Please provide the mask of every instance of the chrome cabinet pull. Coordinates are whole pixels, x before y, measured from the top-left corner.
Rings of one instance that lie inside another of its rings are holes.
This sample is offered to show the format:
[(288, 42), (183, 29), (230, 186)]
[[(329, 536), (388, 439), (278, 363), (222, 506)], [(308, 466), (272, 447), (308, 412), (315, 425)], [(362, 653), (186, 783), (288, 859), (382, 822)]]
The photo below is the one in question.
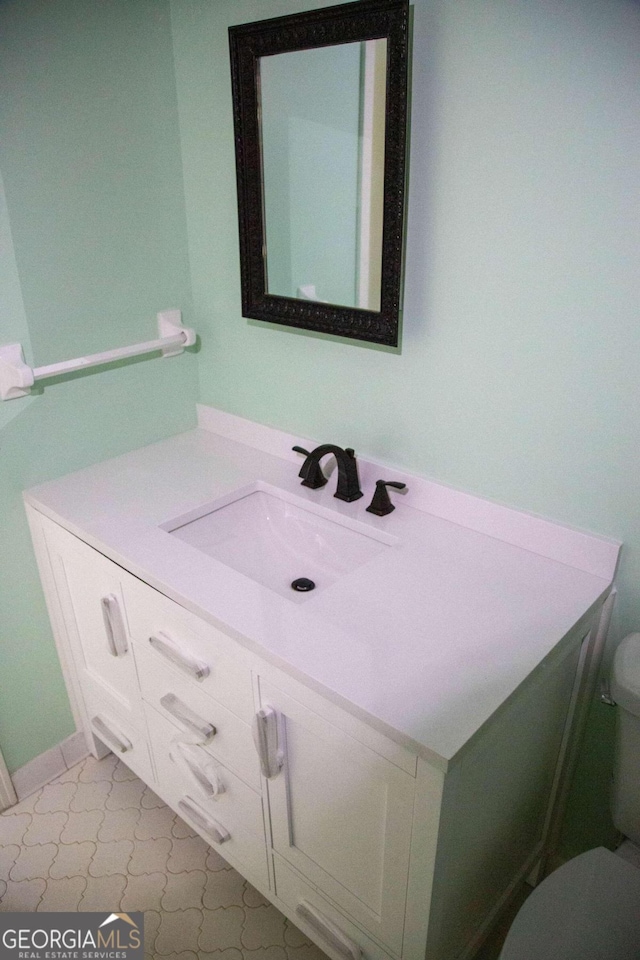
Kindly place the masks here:
[(129, 739), (120, 733), (116, 733), (106, 722), (101, 716), (97, 715), (91, 719), (92, 725), (101, 737), (118, 753), (126, 753), (132, 749), (133, 745)]
[(176, 696), (172, 693), (168, 693), (161, 697), (160, 702), (161, 706), (184, 726), (190, 731), (194, 732), (205, 742), (210, 741), (215, 735), (217, 731), (214, 725), (206, 721), (193, 711)]
[(225, 786), (220, 777), (217, 764), (197, 746), (177, 741), (169, 755), (171, 759), (179, 768), (185, 774), (192, 779), (196, 787), (208, 798), (216, 800), (225, 792)]
[(159, 632), (149, 637), (149, 643), (159, 653), (188, 675), (199, 681), (203, 680), (210, 674), (210, 668), (206, 663), (181, 650), (177, 643), (163, 632)]
[(279, 748), (278, 723), (278, 717), (276, 711), (268, 706), (259, 710), (254, 716), (252, 723), (252, 732), (254, 741), (259, 758), (262, 773), (265, 778), (272, 779), (276, 777), (282, 768), (284, 760), (284, 752)]
[(221, 844), (227, 842), (231, 837), (230, 833), (217, 821), (210, 817), (190, 797), (185, 796), (178, 803), (179, 809), (183, 811), (187, 816), (217, 844)]
[(124, 656), (128, 650), (127, 637), (121, 610), (116, 595), (112, 593), (101, 598), (101, 607), (103, 620), (110, 654), (115, 657)]
[(362, 960), (362, 949), (355, 941), (350, 938), (335, 924), (308, 902), (303, 900), (296, 907), (296, 915), (306, 922), (337, 952), (347, 960)]

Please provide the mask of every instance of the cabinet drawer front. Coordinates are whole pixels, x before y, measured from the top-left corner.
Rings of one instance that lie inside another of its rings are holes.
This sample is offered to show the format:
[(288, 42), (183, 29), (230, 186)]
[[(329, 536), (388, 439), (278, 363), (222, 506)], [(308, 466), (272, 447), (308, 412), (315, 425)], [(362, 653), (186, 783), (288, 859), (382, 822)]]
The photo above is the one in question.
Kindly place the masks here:
[[(373, 941), (356, 925), (314, 888), (288, 867), (277, 855), (274, 859), (276, 894), (286, 907), (294, 923), (334, 960), (353, 960), (359, 949), (363, 960), (389, 960), (389, 954)], [(345, 943), (340, 943), (341, 938), (345, 938)]]
[(51, 525), (47, 530), (47, 543), (57, 588), (79, 673), (86, 672), (98, 678), (104, 686), (125, 702), (132, 715), (137, 714), (138, 693), (136, 669), (129, 634), (121, 581), (129, 576), (116, 565), (88, 546), (66, 532)]
[(117, 699), (97, 681), (85, 672), (80, 678), (88, 720), (93, 733), (145, 782), (153, 783), (155, 779), (151, 762), (144, 715), (142, 713), (133, 721), (128, 710), (123, 709), (121, 701)]
[[(180, 742), (185, 739), (182, 731), (147, 704), (146, 708), (151, 746), (157, 773), (157, 779), (176, 795), (189, 794), (204, 809), (217, 819), (234, 835), (238, 833), (264, 836), (264, 821), (261, 795), (225, 766), (219, 763), (200, 747), (192, 748), (184, 753), (193, 769), (202, 771), (209, 776), (215, 769), (214, 786), (219, 791), (216, 798), (198, 782), (198, 773), (189, 775), (172, 758), (180, 748)], [(201, 772), (200, 776), (206, 783), (206, 777)]]
[[(242, 872), (265, 886), (269, 885), (262, 797), (222, 764), (217, 764), (205, 750), (203, 755), (217, 766), (217, 787), (223, 789), (216, 799), (206, 796), (192, 777), (187, 776), (171, 758), (177, 740), (184, 739), (180, 729), (147, 704), (146, 709), (153, 757), (157, 775), (157, 782), (154, 787), (162, 798), (212, 846)], [(212, 832), (204, 828), (199, 818), (199, 812), (203, 813), (223, 836), (228, 835), (223, 842), (217, 842)], [(206, 764), (201, 757), (199, 761), (205, 769)], [(192, 816), (189, 807), (195, 811), (196, 817)]]
[(233, 651), (237, 649), (235, 642), (219, 631), (142, 582), (131, 579), (125, 589), (130, 631), (133, 638), (140, 671), (152, 669), (154, 663), (161, 662), (180, 678), (190, 680), (196, 689), (205, 691), (249, 724), (254, 711), (251, 672), (249, 666)]
[(251, 732), (251, 728), (223, 705), (192, 684), (190, 680), (177, 674), (162, 662), (153, 662), (152, 667), (140, 671), (141, 686), (144, 699), (164, 717), (179, 727), (183, 734), (199, 737), (197, 728), (215, 727), (215, 734), (203, 744), (205, 750), (232, 770), (255, 789), (259, 790), (261, 785), (258, 759)]
[(268, 782), (274, 850), (393, 952), (401, 953), (415, 788), (414, 778), (282, 692), (260, 679), (261, 703), (277, 711), (280, 746), (285, 756), (281, 771)]

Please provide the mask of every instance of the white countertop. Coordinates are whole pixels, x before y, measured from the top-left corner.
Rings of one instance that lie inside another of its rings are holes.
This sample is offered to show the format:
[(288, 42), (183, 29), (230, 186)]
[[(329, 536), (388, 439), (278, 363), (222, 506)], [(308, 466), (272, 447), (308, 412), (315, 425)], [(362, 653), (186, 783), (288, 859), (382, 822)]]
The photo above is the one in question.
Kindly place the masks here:
[[(296, 476), (301, 457), (271, 455), (256, 447), (200, 428), (31, 489), (24, 496), (28, 503), (155, 588), (237, 638), (241, 642), (403, 744), (444, 768), (502, 703), (572, 629), (588, 623), (591, 611), (610, 589), (619, 545), (490, 504), (486, 506), (505, 522), (494, 522), (499, 531), (518, 524), (542, 525), (552, 556), (571, 557), (578, 542), (579, 567), (529, 549), (425, 511), (426, 489), (447, 490), (414, 477), (361, 461), (360, 475), (365, 497), (349, 505), (334, 498), (335, 475), (322, 490), (307, 490)], [(325, 589), (291, 600), (249, 579), (161, 529), (159, 525), (259, 479), (396, 538), (398, 542)], [(404, 478), (414, 491), (413, 497), (393, 496), (398, 509), (382, 519), (365, 512), (377, 479)], [(240, 429), (248, 423), (220, 413), (223, 432), (251, 440), (256, 432), (262, 445), (282, 453), (292, 439), (268, 428)], [(487, 502), (450, 491), (451, 497), (482, 505)]]

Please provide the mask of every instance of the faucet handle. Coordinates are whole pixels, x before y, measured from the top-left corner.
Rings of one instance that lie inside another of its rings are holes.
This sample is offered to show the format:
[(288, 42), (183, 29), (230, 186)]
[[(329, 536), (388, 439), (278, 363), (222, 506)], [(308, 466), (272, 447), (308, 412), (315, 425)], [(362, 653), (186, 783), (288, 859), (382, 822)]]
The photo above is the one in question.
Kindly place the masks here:
[(400, 490), (406, 489), (406, 484), (401, 482), (378, 480), (376, 483), (376, 489), (370, 504), (365, 510), (379, 516), (384, 516), (392, 512), (395, 508), (391, 501), (386, 487), (394, 488)]
[(311, 459), (311, 453), (298, 445), (292, 447), (293, 451), (303, 454), (306, 458), (298, 474), (303, 480), (302, 485), (315, 489), (322, 487), (328, 482), (322, 471), (319, 460)]

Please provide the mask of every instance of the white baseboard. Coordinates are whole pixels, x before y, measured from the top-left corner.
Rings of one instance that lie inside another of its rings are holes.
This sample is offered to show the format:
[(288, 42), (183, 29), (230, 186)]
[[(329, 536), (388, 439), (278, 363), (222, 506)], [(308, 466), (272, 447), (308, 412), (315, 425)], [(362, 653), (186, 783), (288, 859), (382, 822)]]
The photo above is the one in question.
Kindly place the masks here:
[(17, 802), (17, 798), (13, 784), (1, 753), (0, 754), (0, 812), (5, 809), (13, 805)]
[(86, 757), (88, 753), (84, 733), (78, 731), (54, 747), (36, 757), (13, 773), (11, 778), (15, 792), (19, 801), (27, 797)]
[(89, 752), (87, 746), (86, 737), (82, 731), (78, 731), (64, 740), (60, 746), (67, 769), (71, 768), (88, 756)]

